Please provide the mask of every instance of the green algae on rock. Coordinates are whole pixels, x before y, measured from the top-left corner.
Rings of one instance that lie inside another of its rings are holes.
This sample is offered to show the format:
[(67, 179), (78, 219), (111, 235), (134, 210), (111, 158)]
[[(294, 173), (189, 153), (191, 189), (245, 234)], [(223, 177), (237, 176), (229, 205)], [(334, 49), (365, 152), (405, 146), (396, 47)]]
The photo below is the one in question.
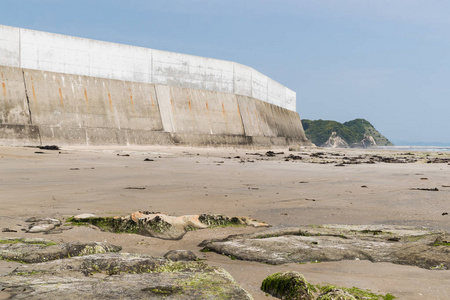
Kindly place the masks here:
[(368, 260), (372, 262), (389, 262), (397, 264), (418, 266), (422, 268), (436, 270), (450, 270), (450, 249), (447, 245), (450, 240), (447, 233), (429, 230), (420, 227), (385, 225), (317, 225), (278, 229), (242, 235), (233, 235), (221, 240), (206, 240), (199, 245), (208, 251), (212, 251), (242, 260), (254, 261), (277, 265), (287, 263), (305, 263), (318, 261), (363, 260)]
[(230, 217), (223, 215), (215, 214), (187, 215), (178, 217), (172, 216), (157, 212), (138, 211), (127, 216), (121, 217), (102, 217), (86, 214), (69, 218), (66, 221), (74, 225), (83, 225), (90, 224), (95, 226), (104, 231), (119, 233), (130, 233), (170, 240), (179, 240), (189, 231), (200, 229), (219, 227), (236, 226), (268, 227), (269, 225), (248, 217)]
[(57, 243), (53, 241), (44, 239), (12, 238), (2, 238), (0, 241), (0, 259), (20, 262), (23, 263), (37, 263), (76, 256), (80, 256), (92, 254), (112, 252), (117, 252), (121, 250), (121, 247), (106, 243), (93, 242), (83, 243), (79, 242), (67, 243)]
[(310, 300), (314, 299), (313, 293), (315, 289), (305, 279), (302, 274), (295, 272), (280, 272), (271, 275), (264, 279), (261, 286), (261, 290), (275, 297), (286, 300)]
[(315, 285), (316, 288), (319, 294), (316, 300), (392, 300), (397, 298), (389, 293), (384, 295), (374, 293), (369, 290), (363, 290), (356, 287), (348, 288), (343, 287), (339, 287), (332, 285)]
[(262, 283), (261, 290), (277, 298), (285, 300), (369, 300), (391, 300), (396, 298), (390, 294), (383, 295), (374, 293), (368, 290), (362, 290), (356, 287), (350, 288), (338, 287), (331, 285), (313, 285), (307, 282), (303, 275), (297, 272), (279, 272), (266, 277)]
[(146, 255), (125, 253), (106, 253), (75, 257), (38, 264), (30, 264), (22, 265), (8, 275), (0, 278), (0, 285), (4, 291), (10, 294), (10, 299), (66, 299), (68, 294), (73, 299), (185, 299), (215, 299), (252, 300), (253, 298), (235, 282), (231, 275), (221, 268), (210, 266), (202, 262), (174, 262), (161, 257), (154, 257)]

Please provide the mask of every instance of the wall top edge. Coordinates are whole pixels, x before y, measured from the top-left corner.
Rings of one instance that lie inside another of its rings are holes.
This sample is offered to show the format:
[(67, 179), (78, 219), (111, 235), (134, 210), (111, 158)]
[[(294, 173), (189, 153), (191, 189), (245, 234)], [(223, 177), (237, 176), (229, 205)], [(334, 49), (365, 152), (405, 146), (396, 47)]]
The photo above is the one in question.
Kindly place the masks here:
[[(98, 42), (111, 45), (124, 46), (144, 50), (157, 51), (169, 54), (180, 54), (188, 57), (195, 58), (208, 59), (220, 62), (237, 64), (243, 66), (248, 67), (257, 72), (264, 75), (278, 83), (280, 82), (275, 80), (261, 72), (249, 66), (239, 63), (240, 62), (226, 60), (215, 58), (198, 56), (198, 55), (187, 54), (183, 53), (156, 49), (119, 43), (93, 39), (76, 36), (67, 35), (65, 34), (55, 33), (37, 30), (25, 28), (6, 25), (0, 24), (0, 30), (2, 27), (9, 28), (15, 30), (19, 30), (20, 34), (23, 32), (34, 32), (40, 34), (44, 34), (58, 36), (64, 38), (70, 37), (82, 41), (87, 41)], [(286, 87), (288, 90), (292, 91), (292, 90)], [(279, 84), (284, 86), (282, 83)]]

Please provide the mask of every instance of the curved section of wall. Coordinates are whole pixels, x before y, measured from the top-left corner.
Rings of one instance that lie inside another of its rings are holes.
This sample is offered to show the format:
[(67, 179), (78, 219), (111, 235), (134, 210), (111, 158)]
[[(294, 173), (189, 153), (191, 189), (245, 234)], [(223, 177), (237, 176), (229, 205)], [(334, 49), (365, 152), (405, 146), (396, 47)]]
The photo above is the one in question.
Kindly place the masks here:
[(294, 111), (296, 110), (296, 96), (295, 92), (257, 71), (249, 67), (234, 62), (138, 47), (81, 38), (31, 30), (0, 25), (0, 65), (35, 70), (134, 82), (158, 84), (186, 88), (236, 94), (255, 98)]
[(264, 146), (296, 144), (308, 144), (299, 116), (295, 111), (296, 93), (252, 68), (233, 62), (118, 44), (67, 36), (0, 25), (0, 143), (10, 145), (32, 145), (47, 144), (70, 145), (128, 145), (165, 144), (202, 145), (252, 145)]
[(240, 145), (259, 146), (286, 145), (294, 143), (307, 144), (307, 140), (302, 129), (300, 119), (297, 113), (254, 98), (228, 93), (117, 80), (9, 67), (0, 66), (2, 90), (0, 101), (1, 108), (0, 123), (0, 141), (5, 144), (24, 145), (49, 144), (68, 145), (144, 145), (148, 144), (217, 145)]

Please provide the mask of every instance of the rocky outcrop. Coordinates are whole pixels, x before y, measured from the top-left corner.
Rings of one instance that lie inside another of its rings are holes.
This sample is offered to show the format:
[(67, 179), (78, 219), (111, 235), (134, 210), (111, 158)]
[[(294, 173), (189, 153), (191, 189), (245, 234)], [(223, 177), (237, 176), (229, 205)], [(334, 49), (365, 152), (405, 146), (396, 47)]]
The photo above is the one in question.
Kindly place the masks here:
[(221, 268), (211, 267), (202, 262), (175, 262), (162, 258), (136, 254), (122, 253), (108, 253), (69, 258), (38, 264), (22, 265), (6, 276), (0, 277), (0, 299), (83, 299), (225, 299), (248, 300), (252, 299), (251, 295), (236, 284), (231, 275)]
[(371, 136), (378, 146), (391, 146), (393, 145), (387, 138), (377, 131), (371, 123), (363, 119), (357, 119), (343, 123), (329, 120), (315, 120), (315, 121), (303, 119), (302, 123), (306, 136), (313, 143), (317, 145), (322, 145), (327, 142), (330, 136), (334, 132), (349, 144), (358, 144), (365, 139), (365, 136)]
[(93, 242), (83, 243), (79, 242), (67, 243), (59, 243), (49, 240), (37, 238), (2, 238), (0, 241), (0, 259), (9, 260), (27, 263), (36, 263), (59, 259), (77, 256), (120, 251), (123, 248), (108, 243), (100, 242)]
[(377, 146), (377, 144), (374, 138), (370, 135), (365, 134), (363, 140), (362, 140), (358, 143), (354, 143), (350, 146), (353, 148), (367, 148)]
[[(331, 136), (329, 138), (325, 143), (321, 145), (321, 147), (330, 148), (348, 148), (350, 147), (348, 143), (342, 138), (338, 136), (336, 132), (332, 132)], [(353, 148), (367, 148), (377, 146), (377, 144), (375, 140), (372, 136), (365, 134), (363, 139), (360, 142), (351, 144), (352, 149)]]
[(164, 257), (165, 258), (174, 261), (197, 261), (198, 259), (196, 255), (192, 252), (187, 250), (171, 250), (165, 254)]
[(389, 262), (397, 264), (416, 266), (427, 269), (450, 269), (450, 236), (446, 233), (427, 230), (422, 228), (402, 226), (375, 225), (369, 226), (343, 225), (319, 225), (266, 231), (252, 234), (231, 236), (222, 240), (203, 241), (201, 245), (206, 249), (244, 260), (257, 261), (272, 264), (297, 263), (350, 260), (368, 260), (374, 262)]
[(336, 132), (332, 132), (331, 136), (330, 137), (321, 147), (332, 148), (348, 148), (349, 146), (347, 142), (345, 140), (338, 136)]
[(170, 216), (166, 214), (143, 211), (139, 211), (124, 217), (101, 217), (85, 214), (70, 218), (68, 221), (74, 224), (91, 224), (98, 227), (104, 231), (133, 233), (158, 238), (172, 240), (179, 240), (190, 230), (229, 226), (241, 226), (268, 227), (269, 225), (248, 217), (230, 217), (223, 215), (210, 215), (206, 214), (198, 215), (187, 215), (178, 217)]

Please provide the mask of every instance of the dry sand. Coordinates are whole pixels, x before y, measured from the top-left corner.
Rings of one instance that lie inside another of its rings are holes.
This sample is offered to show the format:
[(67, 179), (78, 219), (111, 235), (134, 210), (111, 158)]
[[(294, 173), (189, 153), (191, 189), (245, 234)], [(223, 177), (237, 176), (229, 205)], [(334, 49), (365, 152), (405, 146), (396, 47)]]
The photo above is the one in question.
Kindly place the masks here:
[[(24, 220), (31, 216), (63, 218), (83, 213), (92, 213), (103, 216), (125, 215), (138, 210), (162, 212), (174, 215), (217, 213), (232, 216), (250, 216), (276, 227), (315, 224), (387, 224), (418, 225), (450, 232), (450, 216), (442, 214), (450, 211), (450, 166), (446, 164), (409, 163), (405, 164), (382, 163), (348, 165), (339, 168), (332, 164), (318, 164), (301, 161), (284, 161), (285, 155), (300, 153), (279, 149), (286, 154), (270, 158), (245, 154), (252, 152), (265, 153), (265, 150), (165, 147), (106, 148), (86, 148), (64, 147), (59, 151), (40, 150), (35, 148), (11, 147), (0, 148), (0, 228), (18, 229), (17, 233), (0, 233), (1, 237), (22, 236), (42, 237), (58, 241), (106, 241), (122, 246), (124, 252), (134, 252), (160, 256), (172, 249), (185, 249), (193, 251), (208, 263), (225, 268), (256, 299), (273, 299), (259, 290), (261, 282), (267, 275), (280, 271), (294, 270), (302, 273), (312, 283), (328, 283), (350, 287), (354, 286), (382, 293), (390, 293), (401, 299), (450, 299), (450, 271), (435, 271), (386, 263), (371, 263), (367, 261), (349, 261), (283, 265), (278, 266), (235, 260), (213, 253), (202, 253), (197, 245), (205, 239), (222, 238), (232, 234), (262, 230), (253, 228), (223, 228), (199, 230), (187, 233), (181, 241), (169, 241), (135, 235), (107, 233), (85, 227), (78, 227), (53, 235), (31, 234), (20, 230), (25, 226)], [(360, 153), (373, 153), (392, 154), (388, 151), (343, 149), (332, 151), (354, 156)], [(13, 270), (17, 263), (0, 261), (0, 274), (5, 274)], [(306, 149), (299, 152), (306, 153), (321, 151), (331, 153), (326, 149)], [(440, 191), (434, 192), (415, 190), (410, 188), (436, 188)], [(146, 189), (125, 189), (128, 187), (138, 187)], [(143, 161), (148, 157), (155, 161)], [(449, 157), (448, 153), (439, 157)]]

